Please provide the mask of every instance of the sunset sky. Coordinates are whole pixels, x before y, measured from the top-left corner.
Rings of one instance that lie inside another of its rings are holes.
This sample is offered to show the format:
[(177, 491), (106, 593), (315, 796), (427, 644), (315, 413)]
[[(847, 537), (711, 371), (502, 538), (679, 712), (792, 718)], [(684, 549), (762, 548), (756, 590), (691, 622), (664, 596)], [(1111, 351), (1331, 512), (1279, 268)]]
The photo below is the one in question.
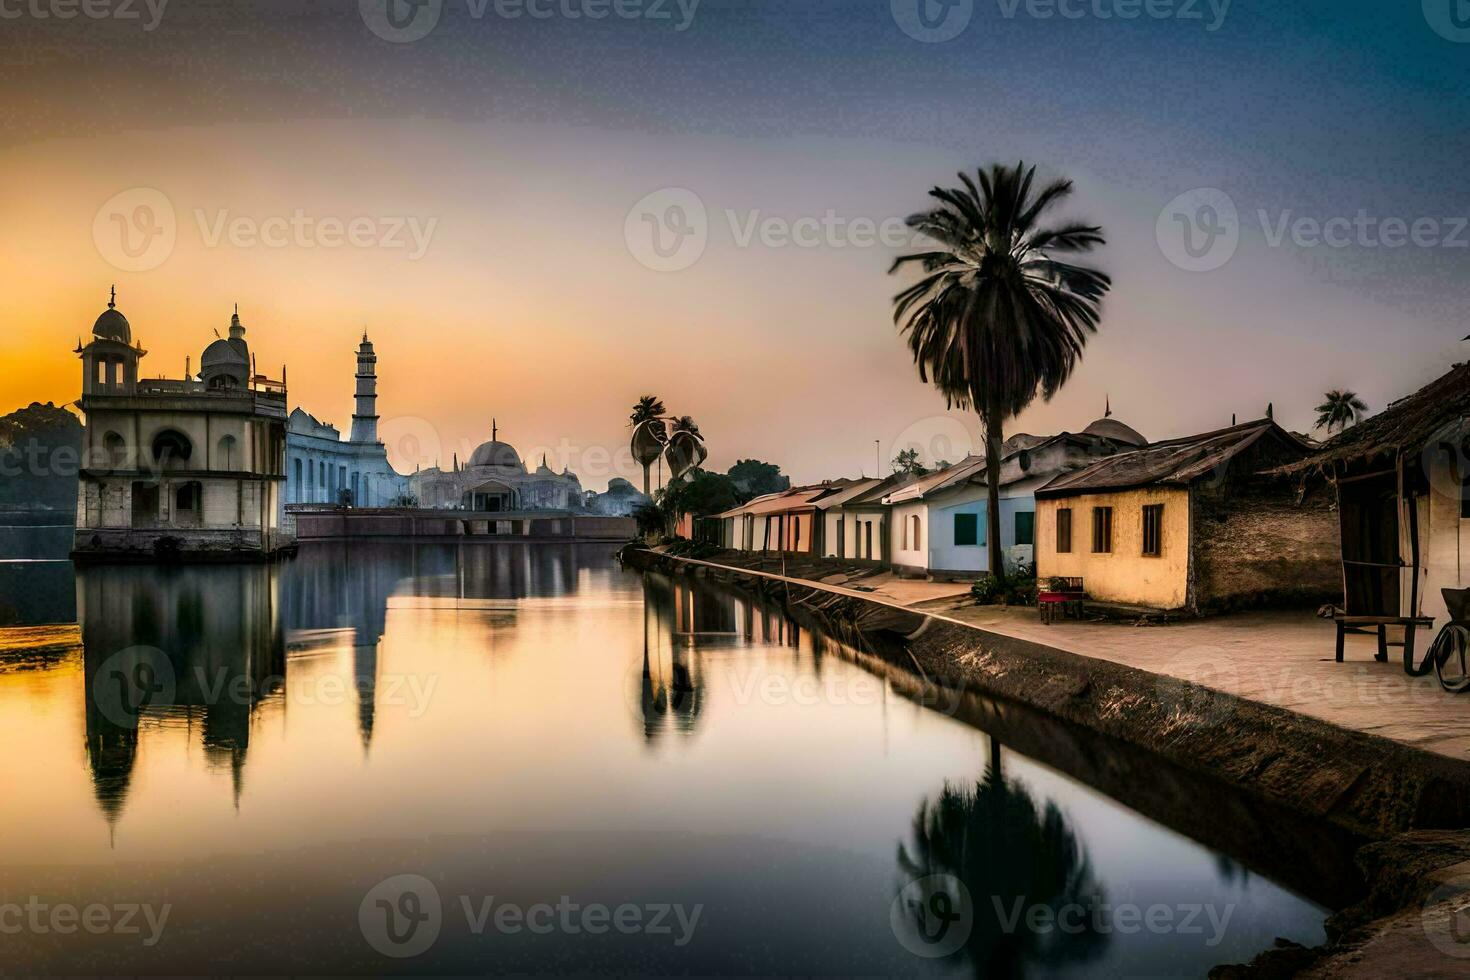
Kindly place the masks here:
[[(1022, 158), (1077, 181), (1069, 214), (1102, 224), (1109, 243), (1096, 259), (1115, 279), (1100, 331), (1068, 388), (1011, 424), (1012, 431), (1080, 430), (1105, 406), (1154, 440), (1264, 414), (1305, 432), (1325, 388), (1351, 387), (1376, 411), (1464, 358), (1470, 255), (1470, 40), (1437, 19), (1435, 2), (1237, 0), (1193, 3), (1203, 18), (1101, 17), (1129, 0), (1063, 3), (1082, 17), (1038, 16), (1024, 0), (959, 0), (969, 20), (954, 39), (930, 44), (904, 32), (901, 0), (704, 0), (696, 6), (642, 0), (643, 16), (566, 17), (598, 0), (556, 0), (551, 17), (506, 17), (469, 0), (447, 0), (427, 37), (396, 44), (371, 30), (373, 2), (214, 4), (171, 0), (154, 26), (143, 0), (129, 4), (142, 18), (40, 18), (57, 0), (0, 0), (0, 411), (80, 395), (74, 346), (106, 304), (109, 285), (146, 349), (145, 374), (178, 377), (239, 305), (261, 371), (275, 376), (287, 364), (292, 402), (346, 430), (352, 409), (353, 351), (364, 328), (378, 346), (382, 428), (400, 470), (465, 453), (489, 436), (492, 416), (533, 466), (543, 450), (596, 488), (634, 468), (606, 460), (625, 445), (628, 406), (646, 391), (702, 424), (717, 468), (749, 455), (779, 463), (797, 481), (856, 475), (912, 438), (928, 447), (978, 430), (921, 382), (891, 321), (891, 260), (904, 249), (862, 233), (923, 208), (927, 189), (981, 163)], [(1217, 268), (1194, 272), (1169, 243), (1171, 201), (1198, 188), (1219, 189), (1238, 211), (1238, 249)], [(693, 201), (704, 250), (688, 267), (665, 272), (641, 242), (643, 208)], [(1354, 228), (1345, 244), (1315, 244), (1309, 229), (1279, 235), (1300, 217)], [(808, 244), (786, 242), (780, 228), (804, 219), (826, 227)], [(1392, 245), (1394, 220), (1420, 232)]]

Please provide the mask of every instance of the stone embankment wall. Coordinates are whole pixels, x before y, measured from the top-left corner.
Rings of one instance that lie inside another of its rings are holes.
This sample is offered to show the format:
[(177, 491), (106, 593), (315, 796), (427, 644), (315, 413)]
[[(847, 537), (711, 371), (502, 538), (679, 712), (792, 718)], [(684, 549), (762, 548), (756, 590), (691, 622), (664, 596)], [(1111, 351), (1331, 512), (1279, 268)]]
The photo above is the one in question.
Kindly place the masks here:
[(903, 658), (925, 677), (945, 685), (1009, 699), (1150, 752), (1186, 770), (1207, 775), (1274, 804), (1365, 838), (1380, 839), (1410, 829), (1463, 827), (1470, 812), (1470, 765), (1169, 677), (1044, 646), (876, 600), (845, 595), (744, 570), (678, 559), (651, 551), (629, 549), (624, 559), (633, 567), (700, 576), (744, 586), (785, 604), (790, 611), (817, 616), (840, 636), (845, 631), (891, 634), (905, 637)]

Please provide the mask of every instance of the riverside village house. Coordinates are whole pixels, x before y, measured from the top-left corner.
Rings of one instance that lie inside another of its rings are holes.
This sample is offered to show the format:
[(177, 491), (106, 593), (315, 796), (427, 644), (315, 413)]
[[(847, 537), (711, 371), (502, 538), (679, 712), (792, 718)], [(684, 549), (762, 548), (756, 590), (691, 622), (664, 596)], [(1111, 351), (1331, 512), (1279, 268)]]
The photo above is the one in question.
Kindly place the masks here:
[(1097, 602), (1149, 610), (1201, 614), (1272, 602), (1306, 602), (1329, 598), (1341, 589), (1336, 519), (1328, 493), (1302, 495), (1290, 480), (1266, 472), (1304, 459), (1311, 450), (1305, 443), (1267, 418), (1199, 435), (1170, 440), (1106, 458), (1083, 469), (1059, 476), (1037, 491), (1037, 578), (1082, 577), (1087, 594)]
[(1315, 454), (1284, 470), (1299, 480), (1304, 494), (1327, 482), (1337, 498), (1340, 521), (1333, 534), (1340, 534), (1342, 566), (1336, 585), (1343, 602), (1338, 625), (1404, 628), (1405, 653), (1412, 654), (1414, 629), (1445, 621), (1450, 615), (1442, 590), (1466, 588), (1470, 558), (1470, 389), (1470, 364), (1457, 364), (1452, 370), (1413, 394), (1389, 405), (1384, 411), (1345, 430)]
[[(898, 574), (936, 579), (972, 579), (987, 573), (989, 566), (986, 474), (984, 456), (973, 456), (953, 466), (921, 478), (888, 494), (883, 501), (890, 506), (890, 552), (893, 568)], [(1036, 490), (1058, 476), (1121, 451), (1146, 445), (1148, 440), (1130, 427), (1111, 417), (1111, 410), (1079, 433), (1065, 432), (1045, 438), (1020, 433), (1006, 440), (1000, 476), (1001, 546), (1007, 570), (1034, 565)]]
[(76, 404), (86, 418), (74, 545), (76, 556), (163, 553), (268, 556), (286, 544), (278, 526), (285, 478), (286, 383), (256, 375), (238, 309), (230, 322), (228, 339), (216, 339), (203, 350), (198, 373), (179, 380), (141, 379), (138, 365), (147, 353), (133, 338), (129, 322), (116, 307), (114, 298), (94, 323), (90, 342), (75, 349), (82, 363), (82, 396)]

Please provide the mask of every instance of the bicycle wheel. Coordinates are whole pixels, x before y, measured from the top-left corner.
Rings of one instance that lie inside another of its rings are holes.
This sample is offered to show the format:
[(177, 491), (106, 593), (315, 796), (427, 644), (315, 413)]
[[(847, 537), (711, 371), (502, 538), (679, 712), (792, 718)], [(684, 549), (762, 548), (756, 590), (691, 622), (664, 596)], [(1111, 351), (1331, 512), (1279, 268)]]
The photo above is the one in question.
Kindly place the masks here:
[(1451, 622), (1442, 628), (1432, 644), (1428, 658), (1433, 664), (1436, 675), (1443, 689), (1452, 693), (1460, 693), (1470, 690), (1470, 628), (1457, 622)]

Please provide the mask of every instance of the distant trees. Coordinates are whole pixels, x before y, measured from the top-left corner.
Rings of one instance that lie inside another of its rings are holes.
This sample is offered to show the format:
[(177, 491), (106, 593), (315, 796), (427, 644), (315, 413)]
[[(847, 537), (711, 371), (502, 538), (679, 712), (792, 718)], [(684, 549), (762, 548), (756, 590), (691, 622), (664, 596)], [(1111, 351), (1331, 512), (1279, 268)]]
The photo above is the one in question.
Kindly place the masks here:
[(894, 473), (915, 475), (920, 476), (926, 475), (929, 471), (920, 461), (919, 452), (915, 447), (899, 452), (892, 461), (892, 466)]
[[(907, 340), (922, 380), (932, 380), (951, 406), (976, 410), (985, 426), (989, 541), (1000, 542), (999, 485), (1004, 423), (1024, 410), (1039, 395), (1048, 400), (1068, 380), (1101, 316), (1101, 302), (1112, 282), (1103, 272), (1072, 260), (1074, 256), (1105, 243), (1099, 227), (1077, 222), (1042, 225), (1043, 216), (1072, 193), (1071, 181), (1059, 180), (1035, 188), (1035, 167), (995, 165), (959, 177), (963, 187), (930, 190), (938, 206), (909, 218), (907, 223), (935, 247), (898, 258), (889, 272), (916, 265), (921, 279), (894, 296), (893, 320)], [(1003, 577), (1003, 548), (989, 548), (990, 573), (997, 578)]]
[(1355, 392), (1335, 389), (1324, 393), (1324, 402), (1314, 409), (1319, 413), (1316, 422), (1316, 428), (1325, 428), (1329, 435), (1335, 430), (1340, 433), (1348, 427), (1357, 423), (1368, 412), (1369, 406)]
[(783, 491), (790, 488), (790, 480), (781, 474), (781, 466), (753, 459), (738, 460), (728, 471), (728, 476), (732, 480), (741, 499), (737, 503), (743, 502), (767, 494)]
[(74, 414), (49, 402), (44, 404), (34, 403), (0, 418), (0, 509), (51, 510), (74, 513), (77, 499), (77, 478), (83, 443), (83, 425)]

